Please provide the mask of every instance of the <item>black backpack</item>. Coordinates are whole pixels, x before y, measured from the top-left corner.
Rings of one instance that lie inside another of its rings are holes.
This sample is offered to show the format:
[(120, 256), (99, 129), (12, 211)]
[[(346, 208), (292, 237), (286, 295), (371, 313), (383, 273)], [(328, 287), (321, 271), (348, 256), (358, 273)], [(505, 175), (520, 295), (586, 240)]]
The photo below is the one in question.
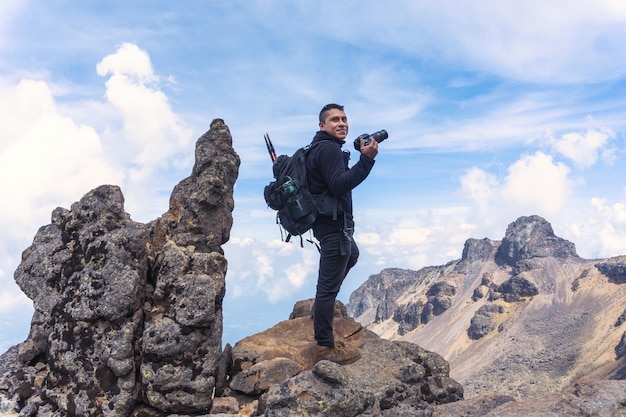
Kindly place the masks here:
[(320, 142), (316, 142), (300, 148), (291, 156), (281, 155), (276, 158), (273, 167), (273, 173), (275, 180), (269, 183), (264, 189), (264, 197), (267, 204), (270, 208), (277, 211), (277, 223), (288, 233), (284, 241), (288, 243), (292, 236), (300, 236), (311, 229), (318, 215), (318, 202), (329, 193), (314, 196), (308, 188), (306, 158), (309, 151)]

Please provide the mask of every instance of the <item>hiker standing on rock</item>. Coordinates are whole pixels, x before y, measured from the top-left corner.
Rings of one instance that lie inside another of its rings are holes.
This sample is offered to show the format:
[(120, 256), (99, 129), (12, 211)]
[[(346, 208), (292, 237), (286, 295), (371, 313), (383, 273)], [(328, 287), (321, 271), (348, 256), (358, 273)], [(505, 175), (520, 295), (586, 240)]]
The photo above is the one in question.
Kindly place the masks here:
[(329, 104), (323, 107), (319, 115), (319, 130), (315, 135), (312, 143), (323, 142), (312, 148), (307, 158), (307, 172), (310, 190), (314, 194), (332, 196), (326, 200), (333, 202), (320, 203), (319, 213), (312, 229), (315, 237), (320, 243), (320, 261), (314, 309), (314, 329), (316, 344), (316, 361), (325, 359), (341, 364), (352, 363), (360, 358), (361, 354), (359, 348), (346, 346), (342, 341), (334, 339), (333, 330), (334, 305), (342, 283), (350, 269), (356, 264), (359, 253), (358, 248), (353, 238), (354, 229), (352, 191), (368, 176), (375, 162), (374, 159), (378, 152), (378, 142), (372, 139), (366, 146), (362, 138), (358, 163), (348, 167), (349, 150), (341, 150), (348, 134), (348, 120), (342, 105)]

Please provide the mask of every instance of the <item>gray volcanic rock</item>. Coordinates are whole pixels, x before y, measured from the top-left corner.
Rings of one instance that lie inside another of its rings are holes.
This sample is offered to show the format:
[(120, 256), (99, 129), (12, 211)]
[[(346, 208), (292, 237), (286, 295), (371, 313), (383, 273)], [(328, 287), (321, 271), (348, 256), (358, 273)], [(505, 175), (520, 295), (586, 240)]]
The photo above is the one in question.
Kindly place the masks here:
[(472, 319), (471, 318), (470, 326), (467, 331), (469, 338), (473, 340), (477, 340), (490, 333), (495, 329), (494, 316), (496, 314), (502, 314), (505, 308), (501, 305), (489, 304), (483, 306), (479, 309), (477, 311)]
[(465, 242), (462, 254), (462, 260), (472, 262), (492, 259), (495, 255), (501, 243), (500, 241), (495, 241), (485, 238), (483, 239), (469, 239)]
[(142, 352), (140, 369), (141, 381), (148, 404), (160, 410), (172, 412), (188, 412), (211, 410), (213, 394), (223, 392), (228, 358), (222, 352), (222, 302), (225, 292), (225, 279), (227, 264), (221, 246), (229, 239), (234, 202), (232, 193), (240, 160), (232, 148), (232, 139), (226, 125), (219, 118), (212, 122), (210, 130), (197, 140), (195, 162), (191, 176), (180, 182), (172, 192), (169, 211), (152, 223), (152, 239), (149, 243), (151, 264), (148, 292), (144, 305), (146, 313), (142, 337)]
[(101, 186), (87, 194), (69, 210), (58, 209), (53, 212), (51, 224), (39, 230), (31, 247), (24, 252), (22, 261), (15, 273), (16, 282), (34, 302), (36, 312), (28, 339), (20, 348), (20, 360), (27, 362), (44, 359), (50, 369), (41, 392), (57, 406), (73, 414), (85, 414), (99, 404), (121, 414), (129, 413), (135, 401), (136, 373), (133, 343), (141, 334), (142, 308), (148, 264), (145, 243), (148, 239), (148, 231), (145, 226), (132, 221), (123, 208), (123, 196), (117, 186)]
[(432, 305), (433, 315), (437, 316), (441, 314), (451, 306), (453, 299), (457, 292), (457, 288), (453, 285), (445, 281), (441, 281), (431, 286), (425, 294), (428, 298), (428, 302)]
[(313, 335), (313, 323), (308, 308), (301, 308), (302, 303), (309, 307), (312, 300), (297, 303), (289, 319), (261, 333), (245, 338), (236, 344), (232, 352), (233, 364), (229, 395), (254, 394), (248, 401), (259, 400), (259, 411), (272, 416), (355, 416), (359, 415), (404, 416), (417, 416), (426, 411), (431, 412), (434, 405), (457, 401), (463, 398), (463, 388), (449, 376), (449, 366), (441, 356), (408, 342), (394, 342), (382, 339), (342, 313), (342, 304), (337, 302), (334, 324), (336, 336), (351, 345), (359, 347), (362, 353), (361, 359), (349, 365), (341, 366), (328, 361), (314, 362), (315, 342)]
[(89, 192), (69, 209), (58, 208), (52, 212), (52, 223), (39, 229), (31, 246), (25, 250), (15, 274), (16, 283), (33, 300), (35, 309), (29, 336), (13, 358), (24, 366), (13, 365), (1, 378), (0, 393), (6, 393), (9, 400), (0, 401), (0, 409), (4, 415), (22, 410), (20, 415), (59, 416), (127, 416), (143, 403), (155, 412), (209, 412), (214, 394), (224, 389), (229, 350), (222, 352), (222, 311), (227, 263), (220, 246), (228, 240), (232, 224), (233, 190), (240, 161), (233, 149), (228, 127), (219, 119), (214, 119), (209, 130), (196, 142), (196, 160), (191, 176), (180, 182), (173, 191), (168, 212), (148, 225), (134, 222), (124, 210), (124, 198), (118, 186), (104, 185)]
[(497, 252), (496, 258), (505, 263), (512, 265), (523, 259), (552, 257), (557, 258), (578, 257), (574, 244), (556, 236), (549, 222), (538, 216), (530, 216), (520, 218), (508, 226), (505, 236)]
[(596, 264), (596, 268), (603, 274), (613, 281), (620, 283), (626, 283), (626, 256), (622, 256), (620, 257), (612, 258), (604, 262), (600, 262)]
[(501, 293), (503, 298), (507, 302), (513, 302), (520, 301), (525, 297), (531, 297), (539, 294), (539, 289), (534, 283), (520, 275), (517, 275), (512, 277), (497, 287), (497, 292)]

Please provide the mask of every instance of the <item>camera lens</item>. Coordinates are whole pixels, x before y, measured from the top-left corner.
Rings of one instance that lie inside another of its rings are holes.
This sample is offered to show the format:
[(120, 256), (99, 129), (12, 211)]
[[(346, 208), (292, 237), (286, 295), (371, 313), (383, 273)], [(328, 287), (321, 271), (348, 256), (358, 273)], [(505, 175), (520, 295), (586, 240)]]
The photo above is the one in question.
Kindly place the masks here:
[(385, 129), (372, 134), (371, 137), (379, 143), (388, 138), (388, 134)]
[(386, 130), (381, 130), (370, 135), (366, 134), (361, 135), (356, 139), (354, 141), (354, 148), (358, 151), (360, 151), (360, 139), (363, 138), (366, 146), (373, 139), (379, 143), (383, 141), (388, 138), (388, 134)]

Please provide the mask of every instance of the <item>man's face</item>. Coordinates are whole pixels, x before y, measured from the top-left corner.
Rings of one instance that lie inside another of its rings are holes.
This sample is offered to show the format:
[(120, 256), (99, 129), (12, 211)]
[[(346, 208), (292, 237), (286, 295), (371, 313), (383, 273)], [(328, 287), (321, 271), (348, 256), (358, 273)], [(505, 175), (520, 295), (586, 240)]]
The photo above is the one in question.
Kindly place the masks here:
[(332, 136), (344, 142), (348, 133), (348, 121), (345, 112), (338, 109), (330, 109), (327, 113), (325, 121), (319, 123), (320, 129), (321, 130), (326, 132)]

